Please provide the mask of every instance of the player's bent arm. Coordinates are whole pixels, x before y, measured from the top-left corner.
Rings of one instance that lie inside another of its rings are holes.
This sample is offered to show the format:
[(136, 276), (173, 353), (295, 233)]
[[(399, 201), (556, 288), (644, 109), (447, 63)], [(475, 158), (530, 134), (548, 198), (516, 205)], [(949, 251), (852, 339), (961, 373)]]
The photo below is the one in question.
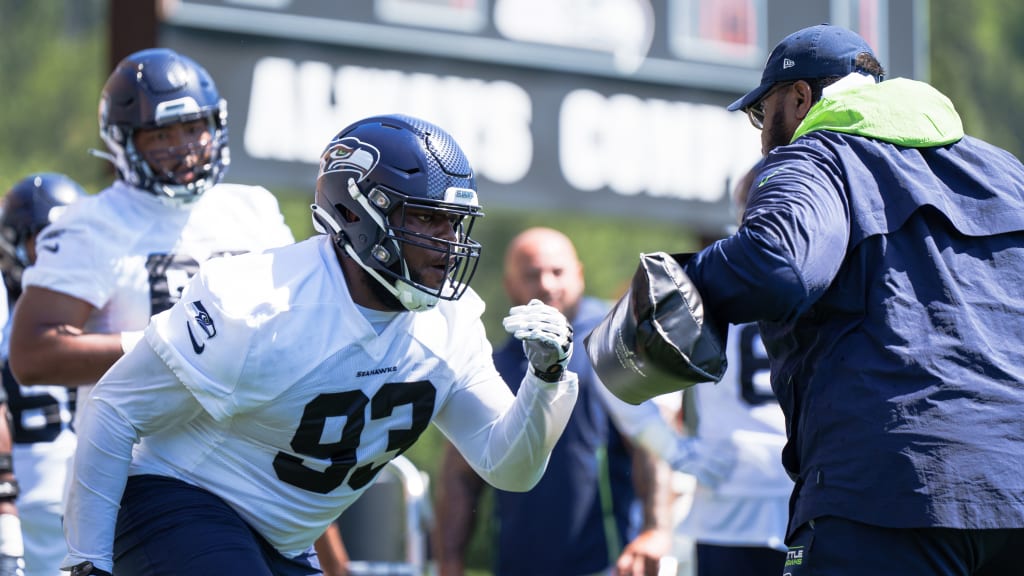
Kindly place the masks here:
[(597, 388), (614, 424), (621, 434), (630, 441), (634, 489), (642, 505), (643, 517), (643, 526), (640, 534), (626, 546), (616, 562), (618, 573), (625, 575), (657, 573), (660, 559), (670, 552), (672, 499), (670, 483), (671, 471), (665, 459), (674, 447), (675, 442), (682, 441), (682, 437), (672, 429), (653, 400), (648, 400), (637, 405), (626, 403), (613, 394), (601, 383)]
[(658, 455), (640, 445), (632, 444), (631, 449), (633, 483), (635, 492), (642, 505), (643, 525), (641, 530), (662, 530), (667, 531), (672, 528), (671, 513), (672, 506), (671, 483), (671, 470), (667, 462)]
[(324, 576), (345, 576), (349, 573), (348, 569), (349, 557), (337, 523), (333, 521), (325, 530), (323, 534), (315, 541), (314, 545)]
[(55, 384), (72, 387), (95, 383), (123, 353), (121, 334), (84, 333), (83, 328), (94, 308), (90, 303), (63, 293), (36, 286), (28, 286), (18, 300), (12, 320), (9, 360), (12, 373), (22, 385)]
[(475, 527), (477, 505), (485, 484), (451, 443), (445, 443), (443, 461), (440, 470), (440, 481), (437, 487), (437, 502), (435, 506), (435, 553), (439, 576), (463, 576), (465, 555)]
[(631, 444), (633, 489), (642, 505), (643, 525), (639, 534), (626, 545), (616, 562), (618, 573), (624, 576), (632, 575), (658, 574), (661, 559), (671, 553), (671, 522), (672, 500), (670, 483), (671, 477), (671, 470), (666, 462), (639, 445)]
[(78, 443), (69, 484), (64, 523), (68, 554), (61, 566), (66, 569), (88, 560), (102, 570), (112, 571), (112, 550), (117, 513), (126, 482), (133, 446), (143, 436), (189, 421), (201, 412), (199, 403), (156, 354), (147, 342), (142, 341), (107, 372), (92, 391), (90, 409), (83, 413), (78, 428)]
[(473, 385), (455, 389), (435, 420), (437, 425), (481, 477), (496, 488), (517, 492), (528, 491), (539, 481), (545, 470), (550, 453), (565, 427), (575, 405), (578, 392), (578, 379), (575, 373), (564, 371), (559, 381), (547, 382), (528, 371), (516, 395), (512, 395), (507, 386), (499, 377), (478, 381)]

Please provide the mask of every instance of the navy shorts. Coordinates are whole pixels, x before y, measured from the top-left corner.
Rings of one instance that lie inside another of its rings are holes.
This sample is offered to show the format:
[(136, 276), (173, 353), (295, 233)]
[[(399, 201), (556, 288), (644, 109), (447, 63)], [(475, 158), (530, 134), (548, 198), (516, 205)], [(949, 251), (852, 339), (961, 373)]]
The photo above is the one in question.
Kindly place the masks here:
[(779, 576), (787, 556), (786, 552), (765, 547), (750, 547), (702, 544), (698, 542), (696, 546), (696, 563), (698, 576), (713, 576), (732, 575), (755, 576)]
[(313, 547), (299, 557), (290, 559), (283, 556), (249, 526), (234, 510), (218, 497), (206, 491), (175, 479), (152, 475), (141, 475), (128, 478), (117, 521), (114, 548), (114, 573), (120, 576), (150, 575), (183, 576), (242, 574), (249, 576), (303, 576), (322, 573)]
[(787, 576), (1019, 576), (1024, 573), (1024, 529), (1004, 529), (974, 530), (939, 528), (894, 529), (868, 525), (836, 517), (822, 517), (799, 527), (791, 539), (785, 567), (780, 573)]

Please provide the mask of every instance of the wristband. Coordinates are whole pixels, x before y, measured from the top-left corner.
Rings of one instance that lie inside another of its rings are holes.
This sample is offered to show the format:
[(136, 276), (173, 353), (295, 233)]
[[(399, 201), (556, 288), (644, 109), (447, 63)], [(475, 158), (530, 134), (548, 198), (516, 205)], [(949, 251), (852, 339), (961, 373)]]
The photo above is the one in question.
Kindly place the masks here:
[(92, 562), (86, 561), (71, 567), (70, 576), (110, 576), (110, 573), (95, 567)]
[(545, 382), (551, 383), (558, 382), (561, 378), (564, 371), (564, 367), (562, 364), (556, 363), (549, 368), (547, 372), (543, 372), (533, 366), (533, 374)]
[(19, 494), (19, 487), (17, 480), (11, 479), (13, 480), (4, 480), (0, 481), (0, 502), (10, 502), (15, 500)]

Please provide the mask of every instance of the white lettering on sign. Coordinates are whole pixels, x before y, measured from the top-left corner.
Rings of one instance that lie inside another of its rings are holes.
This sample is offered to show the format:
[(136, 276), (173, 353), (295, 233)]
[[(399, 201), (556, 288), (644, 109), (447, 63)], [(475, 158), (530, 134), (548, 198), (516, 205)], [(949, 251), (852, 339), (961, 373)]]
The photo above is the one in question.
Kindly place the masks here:
[(749, 126), (746, 116), (717, 106), (641, 98), (625, 94), (605, 96), (591, 90), (581, 89), (566, 94), (559, 115), (559, 161), (562, 172), (569, 184), (580, 190), (593, 191), (607, 187), (619, 195), (643, 195), (707, 201), (719, 201), (727, 192), (728, 186), (753, 165), (760, 153), (759, 133)]
[[(316, 164), (324, 146), (341, 128), (358, 119), (372, 115), (400, 112), (423, 118), (447, 129), (462, 146), (478, 175), (498, 184), (514, 184), (526, 178), (534, 159), (533, 102), (524, 87), (506, 80), (487, 81), (479, 79), (354, 66), (333, 67), (326, 63), (270, 57), (259, 60), (254, 68), (248, 116), (242, 141), (247, 154), (254, 158)], [(558, 164), (568, 185), (585, 192), (606, 189), (620, 195), (637, 195), (717, 202), (760, 155), (759, 133), (748, 125), (745, 114), (731, 113), (717, 106), (641, 98), (627, 94), (606, 95), (580, 88), (563, 97), (558, 120)]]
[(259, 60), (254, 68), (249, 110), (243, 141), (246, 153), (255, 158), (316, 163), (326, 142), (345, 126), (358, 119), (378, 114), (405, 113), (425, 119), (445, 128), (459, 142), (478, 174), (496, 183), (508, 184), (521, 180), (529, 171), (533, 156), (531, 129), (532, 103), (526, 90), (511, 81), (494, 81), (352, 66), (335, 69), (326, 63), (311, 61), (297, 63), (291, 59), (269, 57)]

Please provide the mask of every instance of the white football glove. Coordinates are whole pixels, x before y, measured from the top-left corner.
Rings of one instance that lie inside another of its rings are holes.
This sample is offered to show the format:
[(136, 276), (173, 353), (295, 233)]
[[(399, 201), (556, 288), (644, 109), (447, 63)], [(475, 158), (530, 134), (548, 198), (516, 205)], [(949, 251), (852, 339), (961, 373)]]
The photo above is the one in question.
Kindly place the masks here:
[(507, 317), (503, 319), (503, 326), (505, 330), (523, 342), (524, 351), (533, 369), (536, 376), (548, 382), (554, 382), (559, 380), (571, 356), (573, 347), (573, 331), (564, 315), (553, 307), (545, 304), (539, 300), (533, 299), (528, 304), (512, 307)]
[(696, 478), (699, 483), (713, 489), (730, 478), (736, 465), (736, 450), (732, 443), (726, 440), (716, 441), (692, 437), (683, 437), (678, 439), (673, 449), (666, 459), (670, 466), (675, 470), (692, 475)]

